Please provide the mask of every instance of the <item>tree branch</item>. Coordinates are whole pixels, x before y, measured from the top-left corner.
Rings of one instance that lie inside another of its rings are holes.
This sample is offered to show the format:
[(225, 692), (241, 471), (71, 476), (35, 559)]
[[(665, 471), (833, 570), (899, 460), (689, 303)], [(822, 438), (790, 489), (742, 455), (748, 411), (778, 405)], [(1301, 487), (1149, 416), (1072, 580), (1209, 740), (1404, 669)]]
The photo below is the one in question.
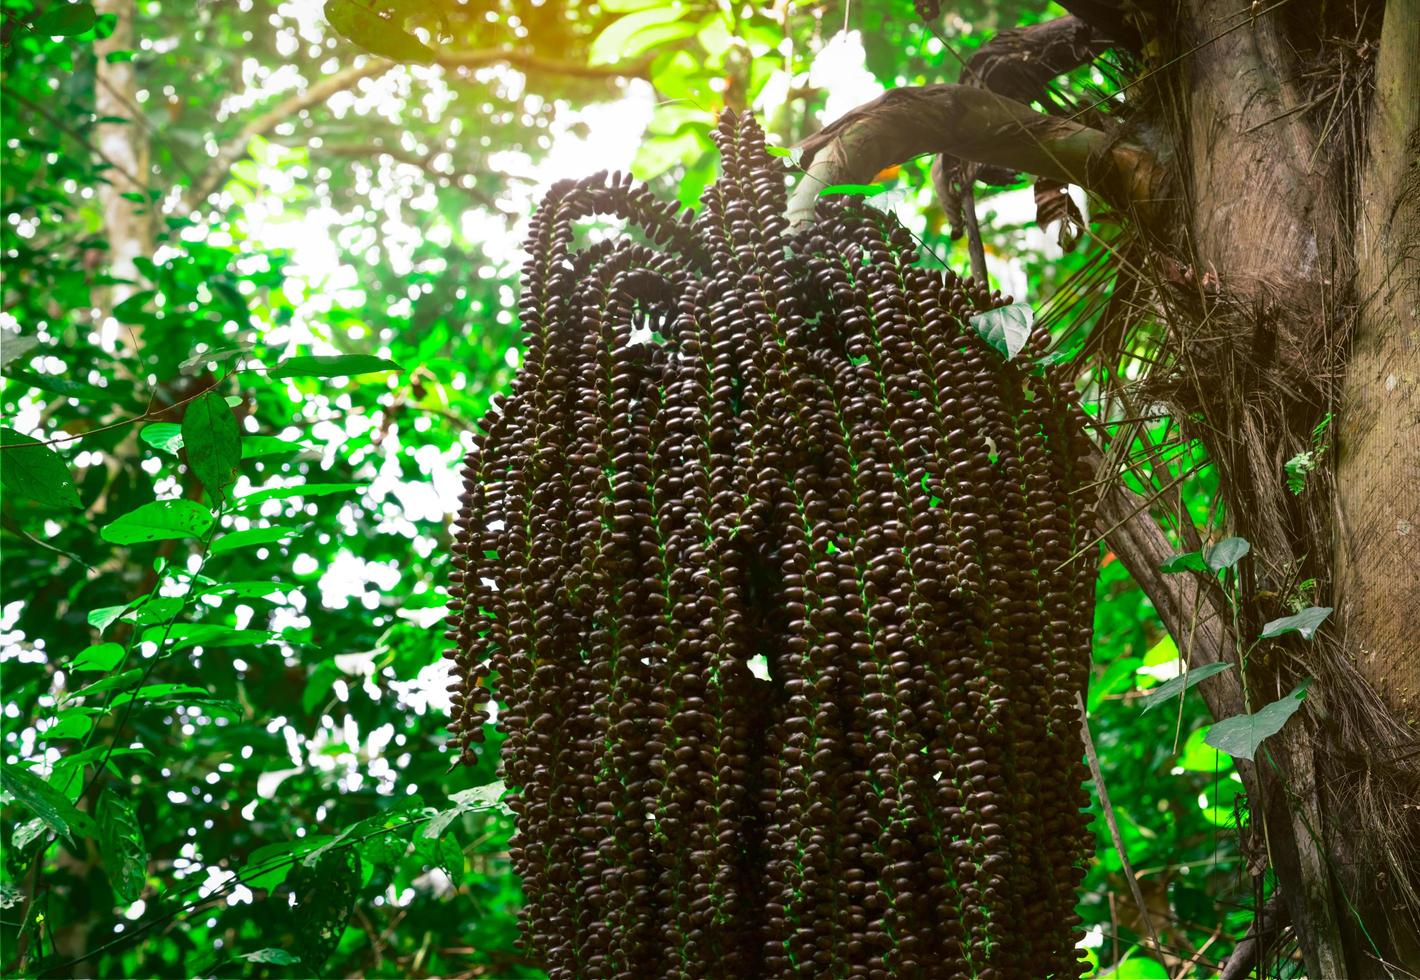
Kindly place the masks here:
[(417, 167), (433, 180), (444, 183), (466, 193), (481, 206), (489, 210), (497, 210), (494, 198), (473, 186), (466, 186), (460, 182), (460, 178), (476, 179), (477, 174), (466, 170), (443, 171), (433, 164), (433, 155), (424, 155), (380, 142), (365, 143), (325, 143), (318, 149), (321, 153), (354, 158), (368, 158), (387, 156), (394, 160)]
[(189, 205), (195, 207), (205, 200), (225, 179), (232, 166), (246, 155), (251, 139), (270, 132), (283, 122), (304, 111), (324, 103), (337, 93), (350, 89), (366, 78), (379, 77), (395, 67), (394, 62), (379, 58), (372, 58), (357, 66), (343, 69), (288, 97), (246, 123), (235, 137), (227, 142), (209, 162), (192, 185), (186, 197)]
[(1274, 894), (1258, 911), (1244, 938), (1239, 941), (1229, 958), (1220, 976), (1220, 980), (1245, 980), (1252, 972), (1280, 933), (1286, 909)]
[[(362, 64), (341, 70), (284, 99), (251, 120), (209, 161), (186, 195), (187, 203), (194, 208), (218, 188), (234, 164), (244, 156), (253, 137), (266, 135), (282, 123), (302, 112), (322, 104), (338, 93), (352, 88), (364, 79), (379, 77), (396, 67), (398, 63), (382, 58), (370, 58)], [(499, 49), (478, 49), (466, 51), (444, 50), (436, 53), (435, 63), (447, 70), (468, 71), (499, 64), (507, 65), (528, 74), (555, 74), (571, 77), (609, 79), (646, 77), (649, 65), (648, 58), (627, 65), (595, 66), (547, 58), (527, 52)]]
[(962, 83), (987, 89), (1027, 104), (1040, 97), (1051, 80), (1090, 62), (1113, 46), (1114, 42), (1074, 15), (1024, 27), (1002, 30), (979, 48), (966, 63), (959, 78)]
[(1136, 211), (1146, 221), (1156, 210), (1165, 172), (1150, 150), (1120, 141), (1102, 131), (1034, 111), (1021, 103), (978, 88), (954, 83), (894, 89), (825, 127), (802, 143), (806, 173), (791, 197), (787, 213), (792, 227), (810, 224), (819, 189), (833, 184), (866, 182), (881, 170), (925, 154), (944, 153), (963, 159), (1081, 185), (1120, 209)]
[[(1151, 515), (1148, 501), (1126, 488), (1102, 459), (1096, 459), (1094, 468), (1105, 489), (1096, 505), (1097, 520), (1109, 546), (1148, 597), (1185, 661), (1191, 668), (1231, 660), (1228, 654), (1233, 645), (1227, 613), (1218, 598), (1203, 588), (1200, 580), (1190, 573), (1163, 573), (1158, 569), (1174, 552), (1174, 548)], [(1215, 718), (1224, 718), (1245, 711), (1241, 685), (1235, 672), (1227, 671), (1202, 681), (1199, 688)]]
[(445, 68), (470, 70), (495, 64), (505, 64), (527, 74), (541, 74), (593, 79), (648, 78), (651, 59), (645, 58), (627, 64), (609, 65), (595, 65), (557, 60), (522, 51), (494, 49), (463, 51), (440, 50), (436, 55), (436, 63)]

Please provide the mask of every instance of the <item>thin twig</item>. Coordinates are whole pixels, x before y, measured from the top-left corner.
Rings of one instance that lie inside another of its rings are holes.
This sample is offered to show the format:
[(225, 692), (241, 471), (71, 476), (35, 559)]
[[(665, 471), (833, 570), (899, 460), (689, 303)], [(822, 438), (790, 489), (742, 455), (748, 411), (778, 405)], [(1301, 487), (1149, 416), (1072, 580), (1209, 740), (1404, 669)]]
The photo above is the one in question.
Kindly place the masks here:
[(1077, 690), (1076, 697), (1080, 715), (1081, 731), (1088, 762), (1107, 824), (1125, 875), (1149, 937), (1160, 963), (1164, 964), (1164, 952), (1158, 934), (1127, 855), (1112, 805), (1109, 799), (1099, 762), (1088, 724), (1088, 716), (1082, 695)]

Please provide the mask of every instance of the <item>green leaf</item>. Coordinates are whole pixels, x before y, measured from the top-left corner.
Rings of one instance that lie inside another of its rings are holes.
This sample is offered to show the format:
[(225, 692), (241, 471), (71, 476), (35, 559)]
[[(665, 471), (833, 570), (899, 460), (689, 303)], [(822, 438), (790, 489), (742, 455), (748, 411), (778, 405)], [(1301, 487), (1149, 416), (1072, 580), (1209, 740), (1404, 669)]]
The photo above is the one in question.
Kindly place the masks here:
[(329, 484), (299, 484), (291, 486), (273, 488), (255, 491), (237, 498), (234, 505), (240, 509), (260, 504), (268, 500), (285, 499), (296, 497), (316, 497), (349, 492), (366, 488), (367, 484), (349, 483), (333, 483)]
[[(88, 646), (78, 654), (69, 668), (74, 671), (104, 671), (113, 669), (123, 658), (125, 652), (124, 647), (117, 643), (107, 642)], [(121, 612), (124, 607), (117, 607)]]
[(1305, 491), (1307, 477), (1318, 465), (1317, 455), (1310, 451), (1305, 451), (1292, 457), (1284, 463), (1287, 487), (1292, 494), (1299, 495)]
[(613, 64), (636, 56), (657, 45), (695, 34), (696, 25), (688, 20), (682, 20), (683, 10), (675, 5), (657, 5), (622, 16), (611, 23), (593, 40), (588, 52), (589, 65)]
[(79, 710), (62, 712), (57, 716), (56, 723), (37, 736), (40, 740), (75, 739), (81, 739), (93, 728), (92, 720)]
[(1149, 956), (1143, 948), (1135, 946), (1131, 949), (1126, 957), (1113, 969), (1101, 975), (1101, 979), (1120, 980), (1166, 980), (1170, 975), (1167, 969)]
[(500, 801), (507, 789), (501, 780), (486, 785), (453, 793), (449, 798), (454, 801), (454, 806), (441, 811), (429, 820), (421, 835), (426, 838), (435, 839), (439, 838), (453, 821), (466, 813), (478, 811), (499, 810), (506, 813), (510, 809)]
[(92, 4), (87, 2), (81, 2), (50, 6), (33, 23), (33, 31), (40, 36), (58, 36), (69, 37), (84, 33), (94, 27), (97, 16)]
[(10, 331), (0, 331), (0, 367), (4, 367), (27, 354), (40, 344), (40, 339), (36, 336), (31, 335), (21, 336)]
[(728, 17), (722, 11), (716, 11), (702, 20), (696, 33), (697, 40), (709, 56), (711, 63), (716, 66), (723, 65), (725, 55), (732, 46), (735, 40)]
[(200, 595), (205, 595), (246, 599), (263, 599), (274, 602), (285, 601), (287, 595), (296, 590), (291, 586), (272, 581), (250, 580), (235, 581), (219, 583), (201, 590)]
[(92, 696), (114, 689), (123, 688), (140, 681), (145, 671), (141, 666), (113, 674), (66, 696), (66, 700), (75, 700)]
[(1132, 686), (1131, 681), (1135, 671), (1144, 662), (1138, 657), (1121, 657), (1111, 662), (1099, 679), (1090, 681), (1087, 710), (1091, 713), (1095, 712), (1109, 695), (1128, 689)]
[(146, 881), (147, 853), (133, 805), (110, 790), (104, 793), (100, 800), (98, 814), (102, 859), (115, 895), (126, 903), (132, 903), (142, 896)]
[(861, 196), (866, 197), (879, 195), (886, 192), (887, 186), (883, 184), (837, 184), (825, 186), (819, 190), (818, 196), (840, 195), (849, 196)]
[(173, 650), (200, 645), (206, 647), (224, 647), (258, 645), (271, 641), (277, 634), (266, 630), (240, 629), (218, 624), (190, 623), (177, 623), (170, 626), (155, 626), (145, 631), (142, 638), (146, 642), (161, 643), (165, 637), (173, 644)]
[(277, 527), (260, 527), (225, 534), (213, 541), (209, 553), (214, 556), (228, 553), (242, 548), (258, 546), (286, 540), (301, 533), (305, 528)]
[(301, 697), (302, 709), (307, 714), (313, 714), (329, 693), (340, 676), (340, 670), (330, 661), (324, 661), (315, 667), (306, 681)]
[(57, 376), (36, 373), (8, 366), (4, 371), (5, 376), (23, 384), (58, 395), (83, 400), (111, 402), (113, 398), (113, 392)]
[(181, 427), (182, 437), (189, 465), (204, 487), (215, 498), (222, 498), (226, 487), (234, 481), (241, 456), (240, 444), (241, 438), (236, 418), (222, 396), (213, 391), (208, 391), (191, 402), (186, 408)]
[(380, 17), (376, 12), (353, 0), (328, 0), (324, 8), (326, 17), (332, 27), (349, 40), (373, 54), (399, 62), (429, 64), (435, 59), (435, 52), (416, 37), (404, 31), (400, 25), (391, 20)]
[(337, 377), (352, 377), (369, 373), (402, 369), (398, 364), (386, 359), (369, 355), (358, 354), (354, 355), (319, 355), (291, 357), (278, 362), (268, 373), (268, 377), (275, 379), (298, 377), (330, 378)]
[(1215, 572), (1233, 567), (1239, 560), (1250, 552), (1250, 544), (1247, 540), (1240, 537), (1229, 537), (1223, 539), (1205, 551), (1205, 561), (1208, 568)]
[(1260, 639), (1272, 638), (1292, 632), (1298, 632), (1304, 640), (1310, 640), (1314, 637), (1316, 630), (1328, 617), (1333, 610), (1332, 607), (1317, 607), (1313, 606), (1302, 610), (1294, 615), (1266, 622)]
[(224, 703), (206, 689), (189, 685), (165, 683), (148, 685), (118, 696), (108, 706), (108, 711), (112, 712), (132, 702), (139, 702), (142, 706), (155, 707), (174, 705), (199, 705), (208, 706)]
[(249, 953), (240, 955), (237, 959), (249, 962), (279, 965), (293, 965), (301, 962), (299, 957), (282, 949), (274, 947), (269, 947)]
[(211, 529), (214, 518), (208, 509), (190, 500), (177, 499), (147, 503), (122, 516), (102, 529), (101, 537), (110, 543), (124, 545), (161, 540), (203, 536)]
[(11, 846), (14, 851), (25, 851), (47, 831), (44, 821), (38, 818), (32, 818), (16, 828), (11, 840)]
[(120, 619), (130, 607), (129, 605), (102, 607), (89, 611), (86, 618), (89, 625), (93, 627), (101, 633), (105, 630), (114, 622)]
[(1145, 713), (1190, 689), (1206, 679), (1231, 668), (1231, 664), (1216, 662), (1193, 668), (1166, 682), (1142, 698), (1143, 712)]
[(157, 293), (152, 290), (143, 290), (134, 293), (114, 307), (112, 314), (120, 323), (142, 324), (153, 318), (151, 313), (146, 310), (147, 305), (155, 299)]
[(0, 427), (0, 444), (6, 447), (0, 453), (0, 485), (10, 492), (39, 502), (48, 506), (79, 510), (81, 504), (67, 465), (57, 452), (29, 436), (25, 436), (7, 427)]
[(336, 948), (347, 921), (354, 909), (361, 881), (361, 859), (356, 849), (347, 847), (325, 851), (312, 867), (303, 863), (293, 868), (286, 881), (295, 900), (293, 911), (297, 946), (302, 963), (317, 974)]
[(241, 448), (243, 459), (298, 452), (310, 448), (308, 443), (267, 436), (246, 436), (242, 439)]
[(1226, 773), (1233, 767), (1230, 757), (1207, 744), (1205, 738), (1209, 729), (1205, 726), (1191, 732), (1176, 763), (1179, 768), (1192, 772), (1219, 773)]
[(84, 817), (61, 791), (47, 782), (29, 769), (17, 764), (7, 764), (0, 768), (0, 788), (29, 809), (52, 830), (59, 835), (71, 841), (74, 828), (84, 823)]
[(183, 607), (186, 601), (186, 596), (154, 596), (150, 595), (134, 607), (132, 617), (125, 616), (145, 625), (157, 622), (164, 622), (174, 617)]
[(1237, 715), (1217, 722), (1209, 730), (1205, 738), (1207, 744), (1232, 756), (1252, 760), (1257, 749), (1263, 740), (1280, 730), (1289, 718), (1300, 708), (1310, 680), (1301, 683), (1288, 695), (1263, 707), (1254, 713)]
[(1034, 313), (1031, 306), (1023, 301), (973, 315), (969, 321), (974, 330), (988, 343), (1004, 355), (1007, 360), (1013, 359), (1025, 345), (1033, 327)]
[(1160, 565), (1160, 571), (1166, 573), (1179, 573), (1189, 571), (1206, 572), (1208, 567), (1201, 553), (1195, 551), (1172, 556)]
[(185, 372), (189, 372), (197, 368), (206, 368), (209, 364), (218, 363), (249, 353), (254, 349), (252, 345), (247, 344), (226, 348), (210, 350), (190, 356), (178, 366)]
[(146, 424), (139, 432), (140, 438), (149, 445), (163, 452), (175, 455), (183, 446), (182, 426), (175, 423), (159, 423)]

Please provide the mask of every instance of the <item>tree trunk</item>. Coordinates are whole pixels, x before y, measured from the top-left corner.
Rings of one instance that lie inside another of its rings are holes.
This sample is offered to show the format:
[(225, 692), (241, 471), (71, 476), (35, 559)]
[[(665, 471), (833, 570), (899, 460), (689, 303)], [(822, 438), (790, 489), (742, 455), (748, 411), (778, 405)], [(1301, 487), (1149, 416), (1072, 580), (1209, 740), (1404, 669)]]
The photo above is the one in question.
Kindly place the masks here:
[(1338, 490), (1339, 504), (1338, 592), (1346, 619), (1348, 644), (1360, 669), (1389, 705), (1412, 726), (1420, 726), (1420, 647), (1414, 638), (1414, 621), (1420, 610), (1420, 576), (1416, 572), (1420, 543), (1420, 1), (1389, 0), (1377, 66), (1377, 85), (1367, 130), (1367, 154), (1361, 171), (1356, 239), (1358, 316), (1345, 388), (1339, 438)]
[[(150, 256), (154, 247), (153, 206), (148, 200), (149, 146), (139, 105), (134, 64), (132, 60), (110, 60), (110, 54), (135, 50), (135, 0), (96, 0), (95, 9), (100, 16), (108, 14), (117, 18), (111, 35), (96, 42), (95, 111), (98, 118), (120, 119), (124, 122), (101, 122), (96, 126), (97, 148), (102, 158), (110, 165), (105, 175), (109, 183), (99, 186), (98, 198), (109, 249), (109, 271), (115, 278), (135, 282), (138, 274), (134, 259)], [(134, 291), (134, 286), (117, 282), (99, 302), (104, 315)], [(136, 336), (126, 332), (118, 340), (136, 343)], [(143, 201), (126, 198), (125, 194), (143, 195)]]
[[(1143, 506), (1115, 486), (1098, 506), (1102, 527), (1193, 665), (1227, 659), (1241, 668), (1205, 681), (1200, 688), (1216, 718), (1258, 709), (1310, 676), (1309, 707), (1268, 740), (1255, 762), (1237, 762), (1310, 977), (1420, 976), (1420, 811), (1413, 805), (1420, 767), (1414, 748), (1420, 704), (1420, 652), (1411, 634), (1420, 599), (1420, 163), (1420, 0), (1362, 4), (1342, 12), (1321, 5), (1251, 4), (1238, 0), (1186, 0), (1155, 12), (1161, 21), (1143, 33), (1147, 72), (1134, 84), (1131, 124), (1116, 134), (1035, 113), (1021, 104), (943, 84), (889, 93), (804, 142), (807, 175), (790, 205), (802, 223), (821, 184), (863, 182), (884, 166), (929, 151), (1082, 184), (1146, 226), (1145, 266), (1174, 363), (1158, 382), (1177, 419), (1202, 441), (1219, 475), (1227, 526), (1251, 541), (1236, 632), (1210, 583), (1157, 573), (1171, 546)], [(1268, 640), (1267, 656), (1247, 657), (1265, 622), (1313, 601), (1338, 611), (1316, 640)], [(1298, 496), (1286, 487), (1287, 460), (1314, 448), (1313, 432), (1338, 415), (1339, 446)], [(1350, 55), (1355, 61), (1318, 94), (1317, 81)], [(1374, 96), (1365, 76), (1378, 37)], [(1172, 201), (1161, 201), (1162, 173), (1176, 188)], [(1338, 465), (1334, 497), (1328, 467)]]

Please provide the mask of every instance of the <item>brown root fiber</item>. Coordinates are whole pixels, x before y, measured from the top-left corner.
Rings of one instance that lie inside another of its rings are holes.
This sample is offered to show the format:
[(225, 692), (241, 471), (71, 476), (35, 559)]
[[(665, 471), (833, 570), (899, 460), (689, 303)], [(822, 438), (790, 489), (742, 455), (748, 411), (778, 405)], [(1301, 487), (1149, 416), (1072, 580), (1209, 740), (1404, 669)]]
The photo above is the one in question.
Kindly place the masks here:
[[(808, 233), (789, 234), (785, 218), (787, 168), (767, 154), (754, 121), (727, 115), (717, 134), (724, 172), (692, 219), (615, 174), (554, 186), (533, 221), (520, 307), (525, 347), (523, 368), (467, 459), (450, 620), (458, 680), (452, 729), (466, 760), (476, 757), (494, 698), (518, 832), (511, 854), (527, 895), (522, 924), (528, 955), (555, 977), (1077, 977), (1075, 893), (1091, 850), (1076, 697), (1088, 675), (1096, 552), (1081, 489), (1092, 477), (1068, 381), (1032, 368), (1044, 336), (1009, 363), (964, 325), (971, 312), (1003, 303), (975, 282), (917, 267), (910, 235), (891, 218), (846, 198), (825, 198)], [(640, 231), (639, 239), (573, 249), (573, 222), (594, 214), (615, 214)]]

